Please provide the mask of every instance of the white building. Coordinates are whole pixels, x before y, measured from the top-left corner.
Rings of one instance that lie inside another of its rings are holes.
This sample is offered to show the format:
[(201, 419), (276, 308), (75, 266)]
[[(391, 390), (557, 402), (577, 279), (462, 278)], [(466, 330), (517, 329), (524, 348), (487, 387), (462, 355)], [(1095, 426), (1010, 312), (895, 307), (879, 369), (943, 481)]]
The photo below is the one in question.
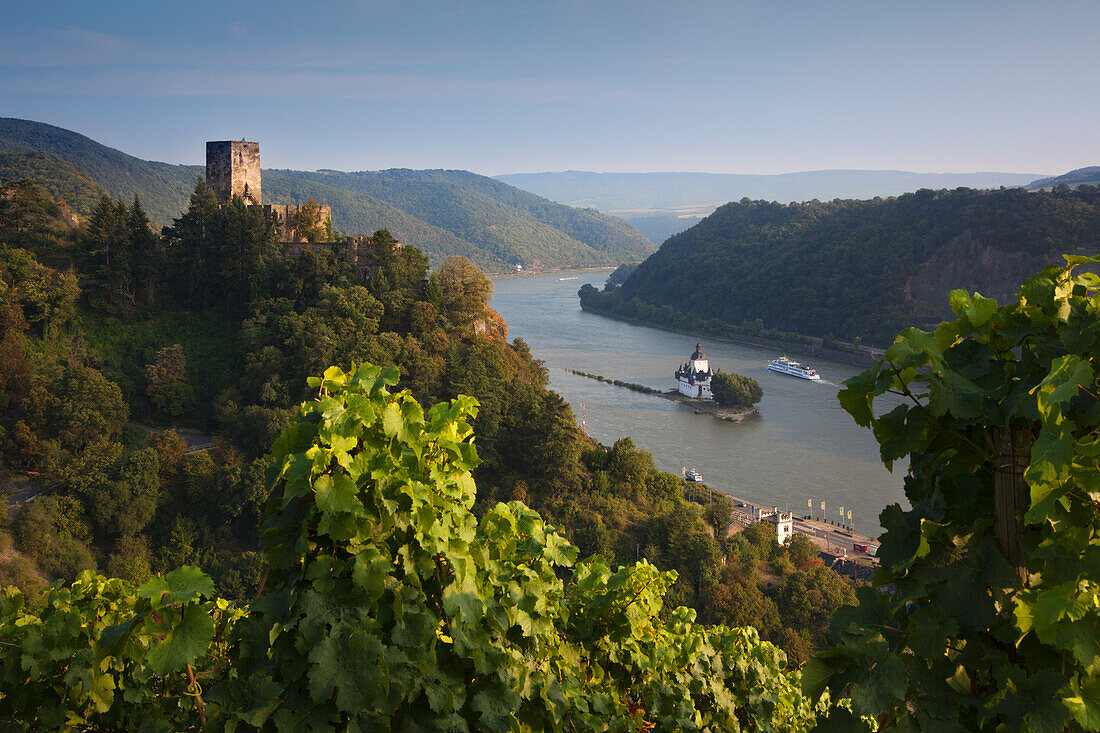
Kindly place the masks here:
[(772, 523), (775, 527), (777, 541), (781, 544), (785, 544), (790, 539), (793, 534), (793, 512), (780, 512), (777, 506), (772, 511), (764, 510), (760, 511), (759, 520)]
[(701, 343), (697, 343), (695, 352), (691, 356), (690, 360), (679, 368), (675, 374), (678, 384), (678, 388), (680, 393), (693, 398), (702, 399), (712, 399), (711, 384), (712, 373), (709, 366), (709, 362), (701, 350)]

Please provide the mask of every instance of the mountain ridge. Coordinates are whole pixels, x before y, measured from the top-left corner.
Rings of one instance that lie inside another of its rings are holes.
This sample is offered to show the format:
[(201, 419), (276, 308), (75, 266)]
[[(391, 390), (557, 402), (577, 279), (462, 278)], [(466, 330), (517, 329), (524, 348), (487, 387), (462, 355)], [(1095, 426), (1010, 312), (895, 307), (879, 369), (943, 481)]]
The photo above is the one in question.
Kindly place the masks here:
[[(332, 206), (334, 227), (350, 233), (368, 233), (387, 227), (396, 238), (418, 245), (435, 264), (451, 254), (463, 254), (487, 271), (506, 271), (518, 265), (531, 270), (618, 264), (642, 259), (656, 247), (629, 224), (599, 212), (573, 209), (468, 171), (394, 169), (370, 172), (263, 170), (266, 202), (303, 203), (310, 198)], [(79, 133), (46, 123), (0, 117), (0, 154), (25, 156), (45, 153), (76, 169), (65, 174), (72, 181), (87, 179), (114, 197), (129, 201), (138, 196), (151, 219), (164, 225), (182, 213), (197, 180), (205, 175), (205, 166), (172, 164), (144, 160), (101, 144)], [(62, 173), (40, 172), (38, 182), (55, 191), (61, 190), (55, 178)], [(12, 158), (21, 168), (32, 169), (23, 158)]]
[(899, 195), (922, 189), (1023, 187), (1036, 178), (1037, 174), (990, 172), (956, 173), (923, 173), (899, 170), (847, 169), (823, 169), (775, 174), (755, 174), (676, 172), (628, 173), (577, 171), (497, 175), (495, 179), (569, 206), (589, 206), (624, 219), (658, 243), (696, 223), (724, 203), (743, 199), (775, 201), (782, 203), (813, 200), (862, 199)]
[(1090, 253), (1100, 246), (1100, 188), (1029, 192), (1023, 189), (923, 191), (886, 199), (783, 204), (745, 200), (726, 204), (691, 229), (671, 237), (629, 275), (621, 287), (602, 293), (587, 293), (585, 309), (695, 330), (733, 327), (751, 332), (765, 328), (823, 338), (860, 339), (884, 345), (906, 326), (932, 324), (950, 315), (947, 305), (950, 291), (959, 287), (1004, 301), (1012, 299), (1024, 278), (1047, 265), (1061, 263), (1061, 253)]
[(1062, 175), (1036, 179), (1026, 186), (1030, 191), (1064, 184), (1072, 186), (1085, 185), (1100, 185), (1100, 166), (1088, 166), (1072, 170)]

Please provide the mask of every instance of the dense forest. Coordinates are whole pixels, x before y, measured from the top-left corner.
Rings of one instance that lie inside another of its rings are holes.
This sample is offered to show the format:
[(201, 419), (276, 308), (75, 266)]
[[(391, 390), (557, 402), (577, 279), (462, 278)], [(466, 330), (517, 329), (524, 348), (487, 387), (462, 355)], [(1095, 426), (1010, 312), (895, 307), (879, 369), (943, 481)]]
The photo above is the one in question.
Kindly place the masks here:
[[(456, 170), (395, 170), (362, 172), (266, 170), (263, 179), (264, 203), (303, 204), (310, 198), (332, 207), (334, 226), (341, 231), (368, 232), (386, 228), (396, 240), (414, 243), (435, 266), (448, 256), (463, 255), (488, 272), (510, 271), (517, 263), (528, 269), (597, 266), (640, 260), (654, 250), (653, 244), (624, 221), (595, 211), (564, 206), (484, 176)], [(185, 210), (196, 180), (206, 173), (202, 166), (168, 164), (143, 160), (105, 146), (69, 130), (26, 120), (0, 118), (0, 177), (35, 181), (57, 198), (64, 199), (78, 214), (89, 215), (101, 191), (130, 202), (137, 195), (153, 223), (168, 224)], [(195, 141), (196, 156), (201, 154), (202, 141)]]
[[(812, 546), (778, 547), (771, 532), (734, 534), (732, 501), (716, 492), (694, 492), (689, 502), (681, 479), (656, 470), (651, 457), (626, 438), (605, 449), (582, 436), (569, 405), (547, 388), (547, 373), (521, 340), (506, 342), (507, 327), (488, 306), (493, 284), (466, 258), (450, 258), (429, 276), (426, 257), (414, 246), (399, 246), (384, 229), (373, 236), (369, 254), (354, 267), (329, 250), (284, 257), (275, 223), (239, 201), (220, 207), (204, 184), (196, 186), (187, 211), (159, 234), (140, 203), (101, 198), (85, 225), (73, 228), (59, 204), (31, 182), (7, 184), (0, 205), (0, 373), (0, 479), (10, 493), (8, 523), (0, 533), (0, 581), (29, 593), (92, 569), (138, 584), (181, 565), (202, 566), (221, 596), (241, 601), (255, 594), (264, 574), (259, 525), (270, 458), (265, 455), (303, 400), (314, 394), (306, 379), (330, 366), (367, 362), (399, 368), (399, 384), (424, 405), (468, 395), (478, 398), (476, 515), (500, 501), (523, 500), (579, 547), (581, 558), (597, 555), (610, 566), (642, 559), (678, 575), (664, 596), (665, 613), (682, 604), (695, 608), (708, 623), (754, 624), (763, 638), (783, 646), (793, 668), (824, 640), (825, 620), (836, 607), (855, 598), (851, 585), (823, 566)], [(821, 591), (807, 597), (807, 584)]]
[[(1100, 276), (1073, 270), (1100, 260), (1079, 256), (1030, 278), (1008, 306), (956, 289), (949, 301), (957, 320), (900, 334), (878, 365), (848, 382), (839, 399), (857, 422), (872, 429), (886, 464), (908, 456), (907, 509), (887, 507), (875, 586), (854, 587), (827, 568), (803, 537), (780, 547), (767, 524), (731, 533), (731, 501), (710, 491), (690, 494), (626, 438), (607, 448), (585, 440), (567, 403), (546, 388), (546, 371), (488, 306), (493, 284), (466, 258), (450, 258), (429, 275), (424, 254), (378, 230), (364, 259), (352, 264), (327, 249), (290, 258), (281, 250), (276, 223), (238, 200), (220, 207), (204, 184), (195, 187), (187, 210), (162, 232), (152, 226), (139, 200), (100, 199), (85, 225), (74, 228), (63, 207), (31, 182), (6, 183), (0, 201), (0, 478), (11, 491), (0, 546), (0, 717), (23, 730), (463, 729), (500, 730), (1099, 730), (1100, 708), (1097, 475)], [(889, 391), (909, 400), (884, 413), (874, 400)]]
[(950, 290), (961, 287), (1004, 301), (1010, 299), (1028, 275), (1057, 260), (1059, 253), (1094, 250), (1100, 243), (1100, 189), (1086, 186), (1071, 190), (1065, 187), (1053, 191), (991, 190), (920, 191), (895, 198), (783, 204), (747, 200), (726, 204), (696, 226), (669, 239), (617, 288), (605, 293), (587, 293), (582, 301), (586, 309), (668, 325), (729, 326), (754, 331), (788, 332), (821, 338), (886, 344), (905, 326), (935, 323), (950, 314), (946, 307)]

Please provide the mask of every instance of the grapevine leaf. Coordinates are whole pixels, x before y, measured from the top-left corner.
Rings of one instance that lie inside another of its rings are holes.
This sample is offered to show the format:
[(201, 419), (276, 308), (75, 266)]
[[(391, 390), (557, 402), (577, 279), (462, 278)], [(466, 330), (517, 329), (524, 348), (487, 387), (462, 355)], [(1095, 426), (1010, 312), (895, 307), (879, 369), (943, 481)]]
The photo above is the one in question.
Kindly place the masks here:
[(982, 297), (980, 294), (975, 293), (973, 298), (965, 308), (965, 314), (967, 318), (973, 326), (978, 327), (982, 326), (988, 322), (997, 311), (997, 304), (994, 299)]
[(1087, 264), (1096, 262), (1100, 262), (1100, 256), (1072, 255), (1063, 254), (1062, 256), (1065, 260), (1068, 267), (1075, 267), (1083, 264)]
[(319, 477), (314, 481), (317, 505), (323, 512), (332, 513), (345, 512), (357, 514), (362, 513), (364, 509), (362, 502), (358, 498), (358, 488), (353, 480), (343, 472), (335, 474), (326, 474)]
[(878, 555), (884, 568), (894, 573), (906, 568), (917, 558), (927, 554), (930, 548), (921, 530), (923, 520), (909, 515), (896, 503), (885, 508), (880, 515), (880, 522), (886, 530), (883, 536)]
[(179, 622), (175, 624), (164, 640), (150, 649), (147, 658), (149, 668), (156, 674), (164, 675), (181, 670), (187, 664), (192, 664), (201, 655), (206, 653), (214, 632), (214, 623), (212, 618), (204, 612), (200, 606), (191, 605), (184, 608)]
[(964, 420), (978, 417), (981, 413), (981, 402), (984, 396), (984, 391), (967, 378), (954, 371), (946, 371), (939, 375), (931, 376), (929, 380), (932, 387), (929, 399), (929, 410), (933, 416), (940, 417), (949, 414)]
[(404, 423), (400, 409), (396, 403), (391, 402), (385, 407), (382, 418), (383, 424), (383, 429), (387, 437), (393, 437), (398, 435), (404, 427)]
[(176, 603), (192, 601), (201, 596), (214, 597), (213, 581), (198, 568), (193, 566), (184, 566), (171, 571), (163, 578), (153, 578), (138, 589), (138, 595), (150, 599), (155, 607)]
[(813, 657), (802, 668), (801, 685), (804, 693), (813, 700), (817, 700), (825, 690), (834, 673), (833, 668), (821, 658)]
[(892, 346), (883, 354), (886, 360), (903, 368), (918, 367), (923, 367), (931, 361), (942, 361), (942, 351), (934, 334), (915, 328), (908, 328), (897, 337)]
[(1067, 354), (1053, 361), (1051, 370), (1037, 387), (1039, 408), (1044, 414), (1048, 413), (1053, 405), (1065, 402), (1079, 393), (1080, 388), (1091, 384), (1095, 376), (1090, 363), (1073, 354)]
[(1076, 679), (1071, 682), (1071, 694), (1064, 698), (1064, 703), (1078, 723), (1087, 731), (1100, 731), (1100, 679), (1088, 678), (1082, 686)]
[(105, 651), (110, 651), (115, 644), (129, 633), (140, 620), (140, 617), (134, 617), (125, 622), (113, 625), (105, 629), (100, 636), (100, 645)]

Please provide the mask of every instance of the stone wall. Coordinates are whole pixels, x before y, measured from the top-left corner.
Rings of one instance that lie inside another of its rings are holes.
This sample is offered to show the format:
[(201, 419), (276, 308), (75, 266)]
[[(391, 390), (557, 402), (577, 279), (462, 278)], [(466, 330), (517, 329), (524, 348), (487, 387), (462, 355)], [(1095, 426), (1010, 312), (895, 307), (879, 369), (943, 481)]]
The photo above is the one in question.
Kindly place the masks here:
[(247, 203), (258, 205), (262, 204), (261, 189), (261, 175), (258, 142), (236, 141), (207, 141), (206, 146), (206, 180), (220, 203), (227, 203), (235, 196), (241, 196)]
[[(291, 243), (304, 241), (304, 237), (300, 236), (290, 223), (295, 215), (301, 210), (302, 206), (298, 205), (273, 205), (269, 204), (263, 206), (264, 212), (269, 215), (277, 218), (280, 224), (282, 232), (282, 242)], [(322, 226), (331, 225), (331, 207), (323, 204), (319, 209), (319, 222)]]
[[(284, 243), (284, 251), (289, 256), (296, 256), (308, 251), (316, 252), (333, 251), (338, 258), (347, 262), (361, 271), (367, 266), (368, 259), (366, 256), (375, 245), (369, 236), (355, 235), (342, 242), (325, 242), (313, 243), (294, 241)], [(401, 243), (395, 243), (395, 249), (401, 249)]]

